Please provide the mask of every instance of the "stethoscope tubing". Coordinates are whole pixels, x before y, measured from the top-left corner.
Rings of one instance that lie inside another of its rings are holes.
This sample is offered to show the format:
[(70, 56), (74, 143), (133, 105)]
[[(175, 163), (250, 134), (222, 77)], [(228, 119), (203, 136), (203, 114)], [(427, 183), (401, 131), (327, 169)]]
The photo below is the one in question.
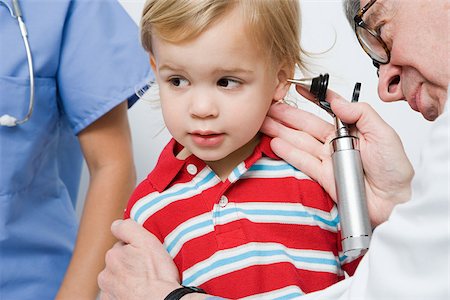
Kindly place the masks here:
[(7, 4), (4, 1), (0, 0), (0, 4), (7, 7), (12, 17), (17, 19), (20, 29), (21, 34), (25, 48), (26, 52), (30, 82), (30, 87), (29, 104), (28, 111), (25, 117), (21, 120), (15, 119), (13, 123), (7, 124), (0, 124), (3, 126), (13, 127), (14, 126), (20, 125), (28, 121), (33, 113), (35, 97), (35, 81), (33, 63), (32, 54), (28, 39), (28, 34), (26, 26), (22, 18), (22, 14), (20, 6), (18, 0), (12, 0), (13, 7), (12, 8)]

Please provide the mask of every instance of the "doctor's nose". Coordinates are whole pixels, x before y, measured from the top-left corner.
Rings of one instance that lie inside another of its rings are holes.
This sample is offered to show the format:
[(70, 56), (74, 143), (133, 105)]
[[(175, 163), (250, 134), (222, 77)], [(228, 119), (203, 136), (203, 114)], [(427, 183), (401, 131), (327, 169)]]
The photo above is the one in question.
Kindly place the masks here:
[(401, 72), (401, 68), (388, 63), (388, 64), (379, 65), (378, 74), (379, 78), (378, 87), (378, 94), (382, 101), (387, 102), (392, 102), (406, 99), (405, 98), (402, 89)]
[(219, 114), (219, 110), (218, 105), (212, 96), (201, 92), (194, 94), (190, 102), (189, 109), (190, 115), (194, 118), (216, 118)]

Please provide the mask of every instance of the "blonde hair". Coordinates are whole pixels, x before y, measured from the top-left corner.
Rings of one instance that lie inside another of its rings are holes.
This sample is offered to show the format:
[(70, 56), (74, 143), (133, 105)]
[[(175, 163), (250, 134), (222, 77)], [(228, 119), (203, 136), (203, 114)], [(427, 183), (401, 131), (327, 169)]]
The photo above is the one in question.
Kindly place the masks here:
[(300, 8), (297, 0), (147, 0), (143, 12), (141, 22), (141, 42), (146, 51), (152, 54), (152, 45), (151, 40), (152, 34), (157, 34), (159, 38), (171, 43), (178, 43), (190, 40), (198, 36), (211, 24), (224, 16), (234, 8), (239, 8), (244, 20), (248, 20), (248, 27), (249, 37), (254, 38), (255, 46), (270, 58), (273, 64), (286, 63), (293, 75), (296, 66), (304, 70), (301, 56), (303, 52), (300, 45)]

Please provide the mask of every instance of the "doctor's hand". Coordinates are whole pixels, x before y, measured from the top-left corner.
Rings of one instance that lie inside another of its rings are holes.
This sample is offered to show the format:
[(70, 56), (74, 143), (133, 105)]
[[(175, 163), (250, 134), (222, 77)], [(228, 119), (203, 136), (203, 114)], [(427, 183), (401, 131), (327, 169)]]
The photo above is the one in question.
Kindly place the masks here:
[[(357, 130), (355, 134), (359, 139), (360, 152), (365, 175), (365, 180), (369, 213), (372, 224), (375, 226), (387, 220), (394, 206), (408, 200), (411, 194), (411, 183), (414, 171), (410, 162), (407, 157), (400, 139), (396, 132), (379, 116), (371, 106), (366, 103), (350, 103), (334, 92), (327, 90), (327, 99), (334, 113), (345, 123), (354, 124)], [(284, 104), (273, 104), (263, 124), (261, 131), (274, 138), (271, 143), (271, 147), (277, 155), (315, 180), (336, 200), (336, 195), (331, 157), (331, 148), (329, 144), (336, 132), (333, 125), (312, 114)], [(306, 98), (311, 100), (315, 98), (304, 88), (297, 86), (297, 91)]]
[(113, 299), (132, 299), (136, 300), (145, 299), (162, 299), (175, 289), (180, 287), (178, 271), (173, 261), (161, 243), (156, 237), (132, 220), (116, 220), (111, 227), (112, 234), (119, 240), (107, 253), (105, 259), (106, 267), (98, 276), (98, 283), (101, 290), (100, 300)]

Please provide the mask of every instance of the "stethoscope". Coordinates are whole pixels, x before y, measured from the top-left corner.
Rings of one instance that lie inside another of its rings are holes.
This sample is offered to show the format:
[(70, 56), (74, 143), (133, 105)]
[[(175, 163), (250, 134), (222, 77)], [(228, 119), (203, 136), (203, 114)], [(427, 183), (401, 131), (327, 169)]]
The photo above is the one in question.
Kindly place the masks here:
[(6, 114), (0, 116), (0, 126), (12, 127), (23, 124), (28, 121), (32, 114), (34, 106), (34, 90), (35, 92), (34, 77), (33, 64), (31, 52), (28, 39), (27, 30), (24, 22), (22, 18), (22, 14), (20, 6), (18, 0), (12, 0), (12, 9), (4, 0), (0, 0), (0, 4), (6, 7), (9, 11), (12, 17), (17, 19), (20, 29), (26, 51), (29, 72), (30, 82), (30, 88), (29, 105), (28, 112), (24, 118), (20, 120), (13, 116)]

